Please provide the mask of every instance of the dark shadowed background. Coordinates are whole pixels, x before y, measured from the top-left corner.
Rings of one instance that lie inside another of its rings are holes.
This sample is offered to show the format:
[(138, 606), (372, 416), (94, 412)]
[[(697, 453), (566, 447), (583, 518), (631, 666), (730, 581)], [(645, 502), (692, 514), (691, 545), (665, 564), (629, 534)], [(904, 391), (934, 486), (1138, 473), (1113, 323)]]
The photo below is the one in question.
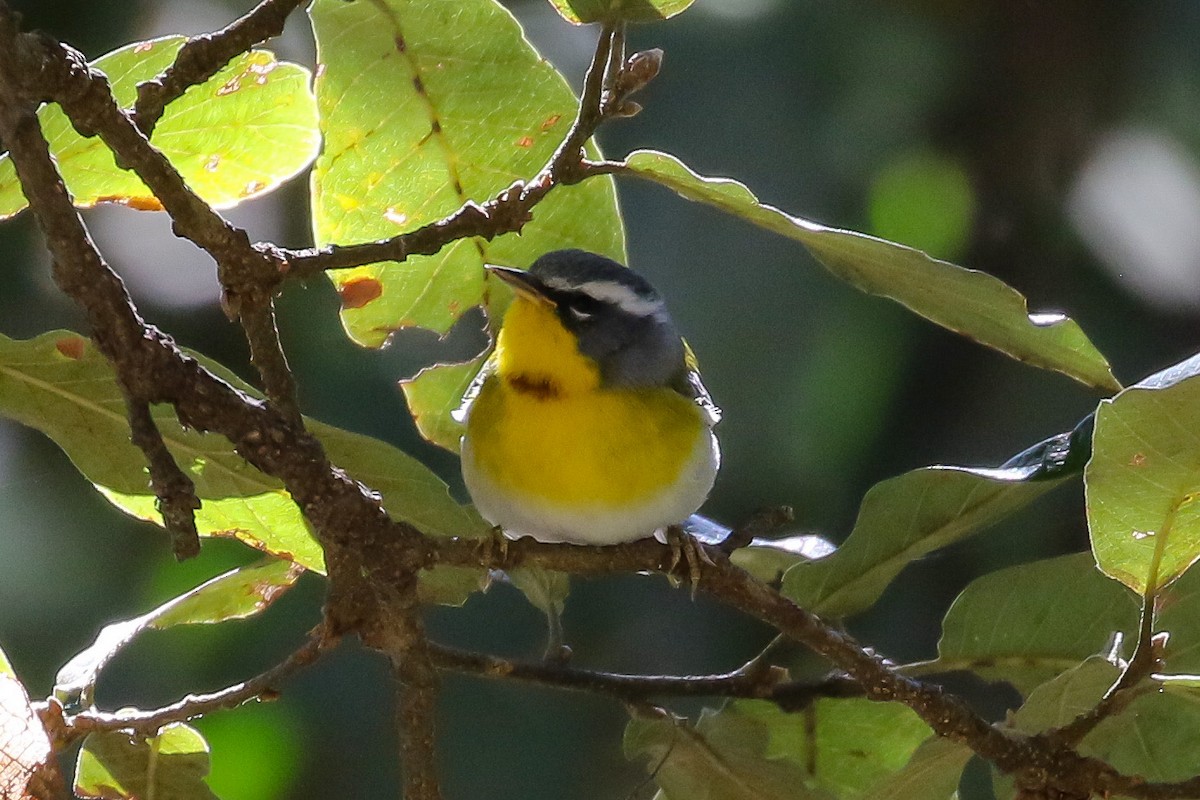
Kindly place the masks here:
[[(1078, 320), (1127, 383), (1200, 349), (1200, 4), (1187, 0), (860, 0), (702, 0), (671, 22), (634, 29), (632, 45), (666, 50), (665, 71), (641, 97), (643, 115), (603, 129), (600, 143), (613, 157), (639, 146), (671, 151), (703, 174), (737, 177), (767, 201), (797, 215), (898, 240), (1002, 278), (1026, 294), (1034, 311), (1062, 310)], [(867, 297), (831, 279), (800, 247), (647, 184), (621, 183), (631, 262), (660, 287), (703, 364), (708, 386), (727, 414), (719, 428), (725, 463), (706, 512), (734, 523), (762, 505), (792, 504), (800, 526), (840, 541), (851, 528), (860, 496), (878, 480), (927, 464), (994, 465), (1039, 439), (1071, 427), (1098, 399), (1064, 377), (1036, 370), (940, 330), (885, 300)], [(105, 623), (132, 616), (252, 555), (234, 542), (208, 542), (200, 559), (177, 566), (165, 535), (112, 510), (43, 436), (0, 419), (0, 643), (34, 694), (49, 692), (56, 669)], [(282, 700), (201, 720), (213, 747), (213, 789), (224, 799), (397, 796), (389, 679), (382, 660), (348, 645), (286, 686)], [(439, 728), (448, 798), (621, 798), (651, 794), (619, 749), (624, 712), (613, 700), (448, 676)], [(289, 286), (281, 302), (282, 329), (309, 415), (390, 441), (428, 461), (460, 491), (456, 459), (418, 440), (394, 381), (433, 360), (468, 355), (483, 342), (473, 315), (442, 344), (429, 334), (400, 335), (384, 352), (359, 351), (342, 334), (330, 285)], [(656, 577), (576, 581), (564, 620), (577, 665), (622, 671), (703, 672), (736, 668), (767, 640), (766, 630)], [(941, 614), (966, 581), (1000, 566), (1087, 547), (1079, 484), (1058, 488), (1008, 524), (912, 566), (853, 631), (897, 661), (931, 657)], [(317, 619), (323, 585), (310, 577), (259, 621), (147, 634), (106, 672), (97, 694), (103, 707), (162, 704), (187, 691), (211, 690), (255, 673), (283, 657)], [(218, 310), (215, 268), (203, 254), (172, 240), (165, 215), (102, 207), (84, 215), (150, 321), (253, 379), (238, 331)], [(95, 56), (151, 35), (212, 31), (250, 8), (250, 0), (23, 0), (27, 20)], [(35, 228), (28, 215), (0, 224), (0, 334), (24, 338), (58, 326), (83, 330), (80, 316), (53, 288)], [(430, 630), (444, 642), (533, 659), (542, 651), (543, 621), (515, 592), (503, 585), (459, 608), (430, 611)], [(304, 176), (229, 215), (255, 237), (297, 246), (310, 244)], [(543, 0), (510, 1), (535, 45), (578, 85), (596, 32), (566, 25)], [(311, 43), (299, 14), (275, 48), (284, 57), (312, 65)], [(968, 686), (992, 714), (1013, 698), (1004, 690)]]

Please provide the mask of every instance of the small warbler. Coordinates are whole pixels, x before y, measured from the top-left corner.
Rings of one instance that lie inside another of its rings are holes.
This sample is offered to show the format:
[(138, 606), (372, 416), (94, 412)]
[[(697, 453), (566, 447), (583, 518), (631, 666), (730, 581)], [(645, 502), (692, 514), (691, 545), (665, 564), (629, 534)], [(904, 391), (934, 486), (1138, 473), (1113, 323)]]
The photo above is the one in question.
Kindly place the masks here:
[(541, 541), (599, 545), (626, 542), (650, 536), (686, 519), (706, 499), (719, 467), (719, 448), (712, 429), (721, 416), (700, 379), (692, 353), (680, 335), (659, 294), (643, 277), (607, 258), (575, 249), (545, 253), (527, 271), (491, 265), (485, 268), (515, 290), (515, 297), (502, 322), (494, 352), (468, 390), (458, 417), (467, 421), (462, 444), (462, 470), (468, 490), (481, 515), (513, 538), (528, 535)]

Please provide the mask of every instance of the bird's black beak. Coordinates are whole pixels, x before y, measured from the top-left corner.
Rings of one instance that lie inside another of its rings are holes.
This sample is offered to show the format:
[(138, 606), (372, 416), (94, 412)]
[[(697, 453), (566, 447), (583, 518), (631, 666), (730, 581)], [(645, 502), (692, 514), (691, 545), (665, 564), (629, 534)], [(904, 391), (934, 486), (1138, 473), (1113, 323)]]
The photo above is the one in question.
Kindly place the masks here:
[(555, 303), (549, 296), (546, 288), (539, 278), (527, 271), (493, 264), (485, 264), (484, 268), (509, 285), (521, 296), (536, 302), (553, 306)]

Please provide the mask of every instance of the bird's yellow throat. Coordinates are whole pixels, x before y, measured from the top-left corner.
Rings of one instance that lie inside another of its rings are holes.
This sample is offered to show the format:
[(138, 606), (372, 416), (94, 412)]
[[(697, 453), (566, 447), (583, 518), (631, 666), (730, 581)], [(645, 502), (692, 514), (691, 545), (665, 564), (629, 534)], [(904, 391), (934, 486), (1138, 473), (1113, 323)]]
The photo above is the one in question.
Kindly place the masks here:
[(568, 395), (594, 391), (600, 386), (600, 373), (596, 362), (579, 352), (575, 336), (562, 325), (554, 308), (548, 303), (518, 295), (508, 310), (497, 340), (496, 357), (497, 373), (503, 378), (532, 386), (544, 386), (547, 391), (557, 395)]
[(467, 422), (477, 465), (498, 487), (543, 503), (581, 508), (620, 508), (661, 495), (679, 479), (685, 466), (693, 459), (699, 437), (708, 435), (700, 408), (669, 387), (626, 388), (602, 386), (599, 366), (578, 350), (575, 336), (562, 325), (552, 305), (518, 295), (507, 313), (497, 343), (495, 373), (484, 383)]

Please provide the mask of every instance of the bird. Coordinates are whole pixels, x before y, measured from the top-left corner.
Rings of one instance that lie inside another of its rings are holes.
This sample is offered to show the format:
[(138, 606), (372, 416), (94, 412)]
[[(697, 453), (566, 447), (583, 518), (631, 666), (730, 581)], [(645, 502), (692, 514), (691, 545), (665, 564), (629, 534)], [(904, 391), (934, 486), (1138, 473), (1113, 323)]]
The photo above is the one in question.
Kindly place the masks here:
[(660, 293), (640, 274), (600, 254), (571, 249), (547, 252), (525, 270), (488, 263), (486, 270), (515, 291), (500, 325), (493, 352), (470, 385), (455, 416), (466, 425), (461, 442), (462, 475), (469, 494), (480, 515), (512, 540), (526, 535), (542, 542), (607, 545), (663, 536), (700, 507), (712, 488), (720, 463), (720, 449), (713, 429), (722, 415), (701, 380), (694, 355), (679, 332)]

